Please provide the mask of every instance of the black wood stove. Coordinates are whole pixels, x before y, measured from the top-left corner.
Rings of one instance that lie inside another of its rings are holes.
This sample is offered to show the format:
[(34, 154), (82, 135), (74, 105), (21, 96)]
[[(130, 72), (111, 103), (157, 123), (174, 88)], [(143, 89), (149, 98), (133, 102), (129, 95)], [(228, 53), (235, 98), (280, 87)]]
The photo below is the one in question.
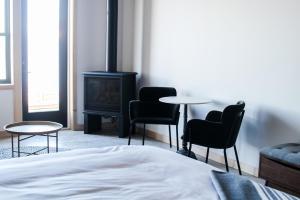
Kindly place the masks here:
[(96, 71), (86, 72), (84, 74), (84, 133), (95, 133), (101, 130), (102, 120), (101, 121), (102, 116), (111, 116), (117, 118), (118, 126), (118, 131), (119, 137), (124, 137), (128, 135), (129, 129), (129, 101), (135, 99), (136, 73), (130, 72), (117, 72), (113, 73)]
[(106, 62), (106, 71), (92, 71), (83, 73), (84, 77), (84, 133), (95, 133), (100, 131), (102, 126), (102, 116), (109, 116), (117, 118), (118, 126), (118, 131), (119, 137), (125, 137), (128, 135), (130, 122), (129, 121), (129, 101), (135, 99), (136, 87), (136, 72), (117, 72), (117, 38), (118, 16), (118, 0), (107, 0), (107, 23)]

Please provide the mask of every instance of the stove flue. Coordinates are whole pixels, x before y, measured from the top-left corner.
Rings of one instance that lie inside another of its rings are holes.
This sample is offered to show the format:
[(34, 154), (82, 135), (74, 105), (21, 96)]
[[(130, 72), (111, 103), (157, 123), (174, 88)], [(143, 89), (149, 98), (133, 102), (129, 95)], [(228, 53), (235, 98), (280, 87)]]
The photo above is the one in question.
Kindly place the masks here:
[(118, 0), (107, 0), (107, 23), (106, 42), (106, 71), (109, 72), (117, 72), (117, 45), (118, 25)]

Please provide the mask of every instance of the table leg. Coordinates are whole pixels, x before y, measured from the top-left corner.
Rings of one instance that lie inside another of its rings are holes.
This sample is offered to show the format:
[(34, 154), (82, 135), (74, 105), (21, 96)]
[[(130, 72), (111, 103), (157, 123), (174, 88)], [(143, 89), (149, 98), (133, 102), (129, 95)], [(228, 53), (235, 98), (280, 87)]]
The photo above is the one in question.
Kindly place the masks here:
[(188, 119), (187, 112), (188, 108), (186, 103), (184, 106), (184, 111), (183, 126), (183, 138), (182, 143), (183, 149), (187, 151), (187, 140), (186, 142), (187, 136), (184, 134), (186, 133), (187, 119)]
[(20, 157), (20, 134), (18, 134), (18, 157)]
[[(188, 156), (187, 140), (187, 136), (185, 135), (186, 131), (186, 129), (188, 118), (188, 113), (187, 115), (188, 109), (188, 105), (186, 104), (184, 104), (184, 113), (183, 124), (183, 128), (182, 145), (183, 149), (181, 149), (178, 151), (176, 152), (183, 155)], [(191, 152), (189, 157), (196, 159), (196, 156), (194, 152)]]
[(11, 134), (11, 138), (12, 152), (12, 157), (14, 157), (14, 141), (13, 134)]
[(56, 132), (56, 152), (58, 152), (58, 132)]
[(49, 155), (49, 134), (47, 134), (47, 152)]

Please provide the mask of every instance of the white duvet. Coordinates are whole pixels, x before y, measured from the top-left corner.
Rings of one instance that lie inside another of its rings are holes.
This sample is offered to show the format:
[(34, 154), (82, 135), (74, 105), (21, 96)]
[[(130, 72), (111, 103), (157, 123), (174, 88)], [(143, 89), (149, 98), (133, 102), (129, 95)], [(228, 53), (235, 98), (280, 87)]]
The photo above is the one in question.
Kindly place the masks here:
[(117, 146), (115, 147), (99, 148), (75, 150), (53, 154), (34, 156), (5, 160), (0, 161), (0, 199), (36, 199), (40, 200), (53, 199), (127, 199), (134, 200), (138, 199), (147, 200), (155, 199), (162, 200), (170, 200), (219, 199), (211, 181), (209, 173), (213, 167), (170, 151), (148, 146)]

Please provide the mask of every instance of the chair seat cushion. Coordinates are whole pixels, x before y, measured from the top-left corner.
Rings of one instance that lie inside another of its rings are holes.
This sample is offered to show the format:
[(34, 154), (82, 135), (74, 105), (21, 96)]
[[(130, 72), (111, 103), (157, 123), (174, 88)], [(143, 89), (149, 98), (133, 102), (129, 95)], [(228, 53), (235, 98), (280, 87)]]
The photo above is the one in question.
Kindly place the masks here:
[(286, 143), (288, 144), (283, 144), (275, 146), (262, 149), (261, 154), (268, 158), (282, 163), (296, 168), (299, 169), (300, 169), (300, 144), (296, 143)]
[(173, 118), (163, 117), (141, 117), (137, 118), (131, 121), (133, 123), (137, 123), (154, 124), (176, 124), (176, 122)]

